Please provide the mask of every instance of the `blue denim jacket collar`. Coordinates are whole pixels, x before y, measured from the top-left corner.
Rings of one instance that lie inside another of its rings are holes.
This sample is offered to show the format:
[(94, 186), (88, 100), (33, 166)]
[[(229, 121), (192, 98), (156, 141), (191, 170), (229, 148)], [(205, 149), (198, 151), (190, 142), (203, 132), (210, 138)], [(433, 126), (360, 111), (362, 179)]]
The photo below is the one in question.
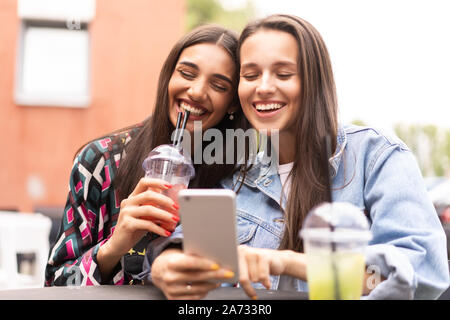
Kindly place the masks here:
[[(269, 158), (262, 150), (256, 157), (255, 163), (247, 172), (245, 177), (244, 184), (250, 187), (259, 189), (261, 191), (277, 202), (284, 211), (286, 203), (285, 198), (281, 201), (280, 196), (282, 187), (277, 168), (278, 168), (278, 164), (277, 157), (274, 157), (271, 162), (264, 161)], [(343, 152), (347, 143), (347, 138), (344, 130), (340, 125), (337, 134), (337, 140), (336, 149), (332, 157), (329, 159), (331, 180), (335, 177), (342, 161)], [(238, 171), (233, 175), (233, 182), (235, 185), (241, 183), (242, 179)]]

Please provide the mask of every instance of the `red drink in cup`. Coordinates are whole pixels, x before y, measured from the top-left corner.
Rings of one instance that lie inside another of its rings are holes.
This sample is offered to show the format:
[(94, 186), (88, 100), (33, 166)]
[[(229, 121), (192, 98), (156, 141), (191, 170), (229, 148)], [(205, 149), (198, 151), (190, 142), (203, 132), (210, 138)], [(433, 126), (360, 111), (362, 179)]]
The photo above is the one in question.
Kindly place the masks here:
[(152, 150), (144, 161), (142, 166), (145, 171), (145, 177), (154, 178), (165, 180), (173, 187), (163, 192), (165, 194), (177, 203), (177, 195), (179, 190), (187, 188), (190, 180), (194, 177), (195, 171), (190, 158), (183, 154), (183, 149), (175, 147), (171, 145), (161, 145)]

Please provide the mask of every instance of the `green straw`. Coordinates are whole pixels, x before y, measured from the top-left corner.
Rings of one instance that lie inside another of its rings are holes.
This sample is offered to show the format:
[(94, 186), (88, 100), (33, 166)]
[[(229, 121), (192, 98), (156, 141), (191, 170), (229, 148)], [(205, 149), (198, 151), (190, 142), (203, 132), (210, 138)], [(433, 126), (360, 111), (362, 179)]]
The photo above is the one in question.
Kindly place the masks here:
[[(325, 158), (322, 162), (323, 168), (327, 176), (327, 199), (331, 205), (333, 201), (332, 197), (331, 184), (331, 179), (329, 169), (329, 160), (331, 157), (331, 145), (330, 136), (327, 134), (324, 138), (324, 143), (323, 143)], [(333, 274), (334, 290), (336, 300), (340, 300), (340, 287), (339, 283), (337, 266), (334, 260), (336, 251), (336, 244), (333, 240), (331, 243), (332, 255), (331, 263), (332, 263)], [(330, 223), (330, 231), (334, 234), (335, 226)]]

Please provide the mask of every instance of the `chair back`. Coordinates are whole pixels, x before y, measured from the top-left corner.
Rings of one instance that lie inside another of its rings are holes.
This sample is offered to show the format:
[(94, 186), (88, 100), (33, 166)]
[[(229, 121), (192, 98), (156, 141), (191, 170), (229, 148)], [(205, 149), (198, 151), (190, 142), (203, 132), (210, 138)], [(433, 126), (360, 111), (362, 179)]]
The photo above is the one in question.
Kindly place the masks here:
[[(0, 289), (30, 288), (43, 287), (45, 278), (45, 270), (49, 253), (49, 234), (51, 226), (51, 221), (49, 218), (37, 213), (21, 213), (0, 211)], [(21, 273), (19, 269), (18, 257), (34, 257), (34, 262), (27, 274)]]

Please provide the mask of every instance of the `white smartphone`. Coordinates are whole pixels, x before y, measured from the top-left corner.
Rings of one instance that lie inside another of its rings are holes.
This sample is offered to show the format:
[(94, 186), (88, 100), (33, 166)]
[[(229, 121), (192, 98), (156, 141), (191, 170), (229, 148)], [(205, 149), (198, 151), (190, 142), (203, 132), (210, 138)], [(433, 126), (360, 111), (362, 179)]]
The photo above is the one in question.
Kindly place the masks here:
[(183, 248), (184, 252), (201, 256), (208, 258), (216, 262), (222, 267), (226, 268), (234, 272), (235, 276), (232, 278), (224, 280), (224, 282), (235, 283), (239, 281), (239, 274), (237, 248), (236, 215), (235, 192), (224, 189), (185, 189), (178, 192), (179, 209), (183, 231)]

